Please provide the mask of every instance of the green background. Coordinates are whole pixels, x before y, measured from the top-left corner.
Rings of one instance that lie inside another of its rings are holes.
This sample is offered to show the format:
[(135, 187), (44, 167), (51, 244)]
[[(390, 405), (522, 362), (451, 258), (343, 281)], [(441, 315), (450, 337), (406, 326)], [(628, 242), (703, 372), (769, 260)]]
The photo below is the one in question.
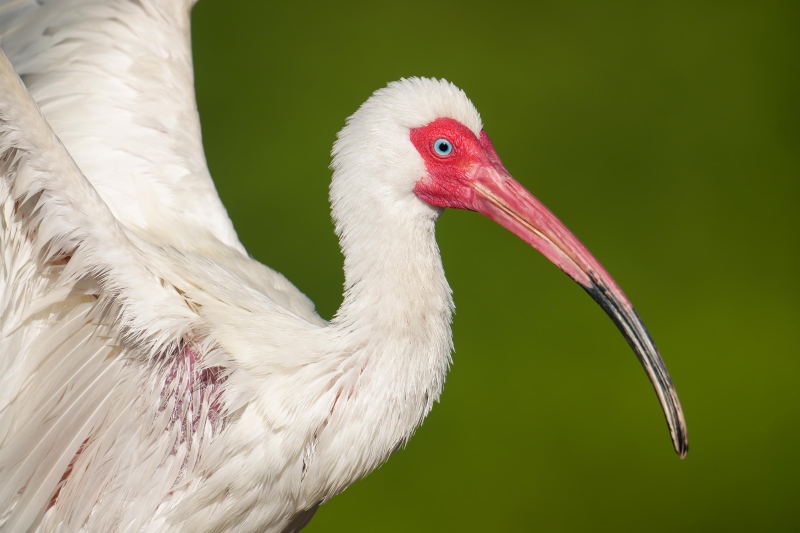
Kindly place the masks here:
[(797, 396), (800, 302), (798, 253), (800, 158), (800, 2), (706, 2), (347, 2), (322, 6), (312, 3), (202, 0), (194, 10), (193, 25), (198, 96), (209, 166), (242, 240), (253, 256), (283, 273), (315, 301), (322, 316), (330, 319), (341, 300), (341, 257), (331, 224), (327, 199), (329, 153), (336, 132), (371, 92), (402, 76), (444, 76), (464, 89), (476, 104), (505, 166), (571, 228), (607, 267), (639, 309), (666, 360), (685, 409), (692, 445), (684, 462), (673, 453), (656, 398), (628, 346), (604, 314), (579, 287), (513, 235), (475, 213), (448, 211), (438, 223), (438, 239), (456, 302), (454, 363), (442, 399), (408, 446), (378, 470), (321, 508), (307, 532), (418, 531), (783, 531), (800, 529), (800, 400)]

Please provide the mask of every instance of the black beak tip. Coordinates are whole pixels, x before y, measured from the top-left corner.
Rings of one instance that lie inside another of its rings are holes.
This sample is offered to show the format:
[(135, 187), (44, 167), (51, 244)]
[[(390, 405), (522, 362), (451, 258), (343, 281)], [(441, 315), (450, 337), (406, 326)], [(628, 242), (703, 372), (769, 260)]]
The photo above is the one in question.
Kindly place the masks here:
[(684, 417), (676, 391), (665, 365), (651, 337), (639, 315), (626, 301), (624, 305), (591, 273), (593, 283), (589, 286), (579, 284), (594, 299), (613, 321), (630, 345), (648, 376), (659, 398), (667, 423), (675, 450), (682, 460), (688, 454), (688, 436)]

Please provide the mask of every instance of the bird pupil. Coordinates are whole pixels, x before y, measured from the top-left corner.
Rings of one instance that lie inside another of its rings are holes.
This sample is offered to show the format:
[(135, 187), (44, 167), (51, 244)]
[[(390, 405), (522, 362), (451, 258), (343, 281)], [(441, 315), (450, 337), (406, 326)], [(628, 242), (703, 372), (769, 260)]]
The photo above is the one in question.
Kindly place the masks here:
[(447, 143), (445, 142), (441, 142), (439, 145), (439, 150), (443, 152), (447, 151), (448, 147)]

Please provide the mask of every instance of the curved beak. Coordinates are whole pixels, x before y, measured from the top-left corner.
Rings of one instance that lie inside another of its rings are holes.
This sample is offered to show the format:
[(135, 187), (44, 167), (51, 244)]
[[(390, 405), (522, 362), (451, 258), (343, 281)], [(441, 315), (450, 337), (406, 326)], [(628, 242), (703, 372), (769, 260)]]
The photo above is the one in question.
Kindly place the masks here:
[(650, 335), (632, 305), (618, 285), (588, 250), (541, 202), (510, 176), (500, 161), (484, 132), (480, 139), (490, 163), (479, 168), (474, 175), (472, 185), (474, 193), (471, 208), (497, 222), (530, 244), (584, 288), (603, 309), (619, 329), (637, 356), (656, 392), (666, 419), (675, 450), (683, 459), (688, 451), (688, 438), (683, 412), (675, 389), (665, 365)]

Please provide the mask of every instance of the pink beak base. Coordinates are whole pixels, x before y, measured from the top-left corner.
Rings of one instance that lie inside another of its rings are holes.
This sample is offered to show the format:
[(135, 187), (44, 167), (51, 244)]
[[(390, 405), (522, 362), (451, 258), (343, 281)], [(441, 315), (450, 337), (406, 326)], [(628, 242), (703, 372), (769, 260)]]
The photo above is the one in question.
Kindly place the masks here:
[(619, 329), (637, 356), (656, 392), (666, 419), (675, 451), (684, 459), (688, 451), (687, 429), (681, 406), (673, 384), (662, 358), (644, 324), (623, 292), (613, 279), (580, 241), (537, 199), (509, 175), (501, 165), (494, 164), (490, 167), (483, 167), (475, 176), (474, 186), (473, 209), (498, 223), (534, 247), (586, 290), (608, 315)]

